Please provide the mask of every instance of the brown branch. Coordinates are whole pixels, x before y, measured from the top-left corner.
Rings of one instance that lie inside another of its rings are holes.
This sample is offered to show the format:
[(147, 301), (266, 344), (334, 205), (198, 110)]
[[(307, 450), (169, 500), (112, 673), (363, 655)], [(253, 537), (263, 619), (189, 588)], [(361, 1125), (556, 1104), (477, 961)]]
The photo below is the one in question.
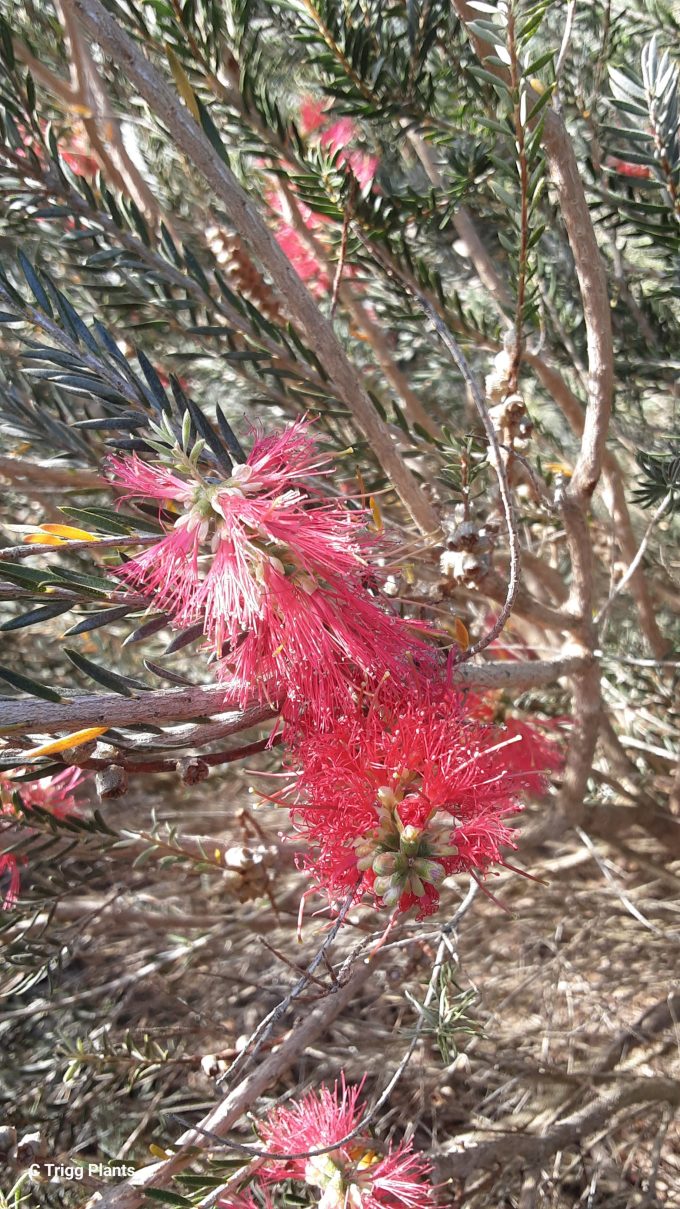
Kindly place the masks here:
[[(454, 228), (460, 240), (464, 243), (470, 260), (478, 277), (497, 304), (502, 314), (512, 306), (512, 300), (510, 294), (500, 277), (477, 231), (470, 213), (465, 207), (461, 205), (452, 218)], [(432, 184), (439, 189), (445, 189), (445, 181), (431, 147), (411, 125), (407, 119), (403, 119), (401, 125), (406, 131), (406, 136)]]
[[(598, 635), (593, 624), (593, 550), (587, 523), (588, 506), (601, 474), (612, 404), (614, 375), (611, 315), (605, 268), (593, 227), (574, 150), (565, 125), (557, 113), (548, 110), (544, 112), (542, 141), (550, 175), (569, 242), (581, 295), (588, 350), (588, 400), (584, 418), (581, 445), (571, 481), (565, 493), (562, 511), (572, 567), (571, 591), (565, 610), (579, 621), (578, 634), (584, 653), (594, 651)], [(602, 711), (599, 667), (594, 662), (574, 680), (573, 700), (575, 724), (567, 759), (559, 805), (561, 813), (572, 823), (578, 823), (583, 815), (587, 783), (595, 754)], [(488, 48), (470, 29), (467, 29), (479, 59), (511, 90), (513, 81), (507, 69), (487, 62)], [(452, 0), (453, 6), (465, 27), (476, 18), (476, 10), (465, 0)], [(539, 97), (530, 89), (530, 96)]]
[[(560, 632), (572, 632), (579, 627), (576, 619), (535, 599), (533, 595), (521, 585), (515, 599), (513, 613), (534, 625)], [(490, 570), (480, 577), (476, 585), (479, 591), (500, 605), (506, 597), (506, 587), (503, 579), (497, 571)]]
[[(395, 362), (383, 331), (372, 319), (368, 310), (355, 295), (351, 283), (339, 283), (339, 298), (372, 349), (376, 360), (411, 420), (420, 425), (434, 437), (441, 437), (441, 430), (428, 414), (418, 396), (411, 387), (405, 375)], [(328, 259), (325, 248), (312, 229), (307, 227), (300, 212), (298, 201), (285, 178), (281, 177), (276, 182), (286, 199), (291, 223), (301, 239), (308, 247), (317, 261), (328, 269)]]
[(661, 1103), (680, 1105), (680, 1082), (670, 1078), (651, 1077), (633, 1080), (610, 1095), (599, 1097), (572, 1115), (556, 1123), (549, 1131), (542, 1135), (525, 1132), (513, 1132), (494, 1140), (470, 1145), (467, 1149), (439, 1156), (436, 1162), (438, 1176), (442, 1179), (453, 1178), (464, 1179), (474, 1173), (494, 1167), (500, 1163), (509, 1164), (515, 1161), (525, 1164), (542, 1164), (558, 1151), (577, 1145), (582, 1146), (586, 1138), (596, 1133), (604, 1126), (610, 1126), (615, 1115), (631, 1105)]
[(74, 696), (61, 702), (17, 698), (0, 700), (0, 734), (37, 734), (76, 730), (80, 727), (99, 726), (113, 727), (144, 723), (154, 724), (195, 718), (218, 713), (223, 726), (222, 735), (235, 733), (273, 718), (278, 712), (276, 706), (265, 704), (254, 704), (241, 711), (224, 712), (225, 688), (219, 685), (208, 685), (150, 691), (129, 697), (112, 694)]
[(324, 317), (265, 223), (260, 213), (227, 166), (219, 157), (200, 127), (163, 78), (98, 0), (69, 0), (87, 32), (117, 64), (169, 131), (177, 147), (181, 149), (226, 208), (236, 229), (248, 245), (252, 253), (269, 274), (296, 324), (316, 351), (330, 380), (352, 413), (357, 427), (394, 485), (401, 499), (422, 532), (435, 534), (439, 527), (437, 514), (398, 452), (387, 427), (379, 417), (358, 374), (337, 339), (331, 323)]
[(530, 687), (544, 687), (554, 683), (560, 677), (573, 675), (583, 671), (588, 662), (580, 657), (565, 657), (556, 660), (513, 662), (498, 661), (480, 665), (463, 664), (457, 665), (454, 671), (455, 682), (466, 687), (474, 687), (478, 689), (492, 689), (523, 690)]
[(647, 1043), (664, 1031), (678, 1026), (680, 1019), (680, 991), (669, 993), (665, 999), (649, 1008), (630, 1026), (619, 1031), (613, 1039), (604, 1057), (595, 1067), (596, 1072), (611, 1071), (625, 1058), (631, 1049)]
[[(73, 540), (65, 539), (53, 542), (26, 543), (18, 546), (0, 548), (0, 573), (2, 563), (22, 561), (30, 557), (57, 552), (74, 551), (116, 548), (132, 545), (152, 545), (160, 540), (159, 535), (151, 536), (133, 534), (87, 539)], [(118, 601), (119, 594), (122, 598), (130, 597), (132, 607), (136, 602), (136, 598), (131, 597), (129, 592), (121, 585), (120, 592), (112, 593)]]
[[(451, 330), (441, 317), (437, 308), (416, 284), (407, 286), (408, 291), (417, 302), (430, 321), (450, 358), (457, 367), (469, 392), (485, 433), (489, 449), (488, 458), (496, 476), (508, 538), (509, 558), (509, 570), (508, 583), (499, 615), (486, 634), (457, 657), (457, 662), (465, 662), (489, 646), (502, 631), (512, 612), (520, 587), (521, 553), (518, 528), (504, 462), (495, 428), (488, 411), (483, 393), (466, 359)], [(359, 232), (360, 239), (382, 266), (390, 277), (394, 276), (389, 265), (375, 247), (371, 248), (364, 236)]]
[(21, 457), (0, 456), (0, 477), (16, 483), (22, 488), (22, 479), (48, 490), (55, 485), (78, 490), (102, 489), (107, 485), (100, 475), (93, 471), (76, 468), (69, 468), (48, 463), (43, 464), (24, 461)]
[(66, 108), (70, 109), (78, 105), (79, 99), (78, 93), (72, 84), (63, 79), (34, 56), (23, 42), (17, 38), (13, 38), (13, 47), (16, 58), (26, 66), (35, 80), (37, 80), (62, 102)]
[[(634, 560), (638, 547), (627, 504), (620, 465), (614, 453), (605, 448), (602, 469), (602, 493), (611, 518), (614, 534), (622, 554), (628, 564)], [(561, 375), (542, 358), (525, 351), (523, 360), (534, 369), (538, 378), (561, 410), (573, 431), (579, 437), (583, 436), (585, 419), (583, 404), (571, 390)], [(657, 658), (662, 658), (669, 651), (669, 644), (659, 629), (654, 605), (651, 598), (646, 578), (642, 568), (637, 568), (631, 577), (629, 586), (636, 605), (643, 632), (651, 650)]]
[[(149, 722), (156, 724), (214, 715), (219, 717), (210, 725), (218, 730), (187, 735), (187, 743), (213, 741), (274, 718), (279, 710), (275, 704), (254, 704), (241, 711), (224, 712), (225, 690), (223, 686), (211, 684), (146, 692), (129, 698), (114, 694), (72, 696), (59, 703), (34, 699), (0, 698), (0, 734), (40, 734), (75, 730), (79, 727), (103, 725), (114, 727)], [(456, 681), (464, 687), (521, 689), (549, 685), (562, 676), (574, 674), (586, 665), (581, 657), (566, 657), (552, 661), (492, 662), (480, 666), (462, 665), (456, 669)], [(156, 737), (148, 742), (157, 745), (168, 740)]]
[(155, 225), (161, 218), (160, 207), (149, 186), (129, 154), (122, 139), (119, 122), (115, 115), (95, 62), (84, 38), (71, 0), (57, 0), (70, 50), (71, 80), (72, 92), (77, 99), (79, 112), (92, 149), (108, 182), (117, 190), (130, 196), (143, 214)]

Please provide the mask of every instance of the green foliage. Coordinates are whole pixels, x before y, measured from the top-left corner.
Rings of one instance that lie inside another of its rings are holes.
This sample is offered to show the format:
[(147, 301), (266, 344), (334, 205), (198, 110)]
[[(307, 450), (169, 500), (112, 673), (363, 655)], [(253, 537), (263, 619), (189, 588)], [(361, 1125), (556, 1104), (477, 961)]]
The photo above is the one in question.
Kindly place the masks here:
[(431, 1005), (424, 1009), (420, 1004), (416, 1004), (418, 1011), (424, 1013), (425, 1023), (423, 1031), (432, 1035), (435, 1041), (444, 1065), (449, 1066), (457, 1057), (466, 1038), (479, 1035), (481, 1031), (472, 1014), (472, 1009), (478, 998), (477, 993), (474, 989), (463, 990), (456, 979), (456, 966), (454, 961), (444, 961), (439, 969), (437, 982), (436, 995)]
[(633, 493), (636, 500), (642, 507), (648, 508), (661, 504), (665, 498), (669, 496), (669, 509), (677, 511), (680, 506), (680, 444), (674, 442), (664, 452), (641, 452), (635, 457), (640, 468), (644, 473), (644, 478)]

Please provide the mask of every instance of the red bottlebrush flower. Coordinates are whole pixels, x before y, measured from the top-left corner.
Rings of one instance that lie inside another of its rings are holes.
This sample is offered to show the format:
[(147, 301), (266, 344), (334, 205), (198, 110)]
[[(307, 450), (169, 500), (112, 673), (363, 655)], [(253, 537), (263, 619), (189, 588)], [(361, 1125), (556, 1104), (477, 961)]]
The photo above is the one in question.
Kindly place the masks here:
[(99, 169), (99, 164), (96, 158), (87, 150), (85, 145), (78, 139), (73, 139), (71, 144), (61, 149), (61, 157), (76, 175), (91, 178), (95, 177)]
[(162, 540), (117, 570), (120, 577), (153, 599), (156, 605), (171, 612), (179, 626), (202, 622), (206, 636), (221, 656), (220, 677), (243, 705), (254, 692), (272, 700), (287, 691), (289, 712), (307, 701), (317, 727), (352, 702), (355, 685), (379, 680), (386, 673), (402, 678), (413, 668), (413, 656), (429, 657), (431, 649), (397, 616), (384, 610), (363, 582), (367, 565), (384, 547), (384, 538), (373, 530), (369, 511), (349, 508), (344, 501), (323, 496), (313, 480), (329, 472), (330, 456), (319, 453), (304, 419), (275, 436), (257, 440), (245, 464), (237, 465), (229, 481), (184, 480), (135, 458), (110, 460), (109, 469), (137, 495), (182, 502), (185, 512)]
[(345, 150), (356, 136), (356, 128), (351, 119), (344, 117), (335, 122), (325, 130), (320, 139), (321, 145), (333, 153), (341, 152), (338, 158), (339, 162), (345, 165), (354, 176), (362, 189), (369, 188), (375, 177), (379, 161), (376, 156), (366, 154), (358, 150), (350, 151), (345, 154)]
[[(411, 1142), (404, 1142), (381, 1155), (374, 1152), (372, 1139), (357, 1134), (349, 1143), (342, 1144), (325, 1154), (289, 1160), (266, 1160), (260, 1172), (263, 1183), (270, 1184), (293, 1180), (321, 1193), (317, 1209), (434, 1209), (437, 1203), (434, 1189), (430, 1183), (431, 1165), (425, 1156), (415, 1153)], [(273, 1109), (260, 1127), (260, 1134), (268, 1149), (274, 1153), (296, 1153), (313, 1151), (331, 1146), (354, 1131), (364, 1112), (364, 1107), (357, 1101), (362, 1087), (347, 1087), (344, 1077), (331, 1089), (324, 1086), (295, 1102)]]
[(647, 165), (639, 164), (624, 160), (614, 156), (608, 156), (605, 161), (605, 166), (620, 174), (631, 178), (650, 179), (652, 175), (652, 169)]
[[(0, 879), (9, 874), (9, 881), (2, 900), (2, 906), (5, 911), (13, 908), (17, 902), (20, 886), (21, 878), (19, 866), (19, 859), (11, 853), (0, 853)], [(21, 858), (23, 864), (26, 858)]]
[[(319, 133), (318, 144), (337, 157), (337, 163), (353, 176), (362, 190), (369, 190), (374, 180), (379, 162), (376, 157), (350, 147), (358, 131), (351, 118), (343, 117), (329, 123), (330, 115), (325, 106), (325, 101), (306, 98), (300, 104), (300, 130), (307, 136)], [(281, 189), (273, 188), (267, 192), (267, 201), (275, 217), (275, 237), (298, 274), (317, 297), (328, 293), (332, 284), (329, 275), (310, 246), (293, 224), (289, 200)], [(331, 219), (324, 215), (315, 213), (300, 200), (297, 205), (303, 224), (331, 256), (333, 252), (324, 236)], [(352, 276), (354, 271), (351, 265), (345, 265), (345, 276)]]
[[(565, 755), (558, 742), (550, 738), (535, 725), (527, 723), (516, 718), (506, 718), (503, 724), (503, 731), (506, 738), (519, 737), (520, 741), (510, 745), (505, 749), (506, 765), (509, 771), (521, 777), (524, 791), (532, 795), (540, 794), (545, 786), (545, 780), (547, 772), (560, 772), (564, 765)], [(559, 725), (553, 719), (545, 721), (544, 725)]]
[(304, 135), (309, 135), (322, 127), (326, 124), (328, 117), (325, 100), (323, 98), (315, 99), (307, 97), (301, 101), (300, 108), (300, 129)]
[[(32, 807), (39, 807), (60, 818), (77, 813), (78, 807), (74, 796), (75, 790), (85, 775), (80, 768), (68, 768), (57, 775), (26, 783), (16, 783), (10, 775), (0, 776), (0, 819), (5, 825), (4, 830), (15, 830), (17, 822), (25, 822), (24, 811), (29, 812)], [(16, 903), (20, 886), (20, 866), (26, 864), (26, 856), (16, 856), (10, 852), (0, 853), (0, 879), (5, 875), (9, 875), (9, 882), (2, 904), (4, 909), (11, 909)], [(14, 793), (19, 791), (23, 812), (14, 805)]]
[[(565, 755), (559, 740), (561, 727), (569, 721), (565, 718), (545, 718), (529, 723), (513, 717), (505, 717), (502, 721), (503, 733), (507, 739), (518, 738), (518, 742), (513, 743), (504, 750), (504, 762), (508, 771), (522, 777), (524, 791), (532, 795), (537, 795), (544, 791), (546, 774), (561, 771), (564, 765)], [(492, 699), (475, 698), (472, 694), (468, 698), (468, 709), (479, 719), (486, 722), (498, 722)], [(559, 738), (550, 737), (545, 731), (553, 731)]]
[(404, 911), (417, 904), (419, 918), (437, 910), (440, 887), (446, 876), (466, 871), (484, 873), (492, 863), (501, 862), (501, 847), (516, 847), (504, 819), (518, 810), (518, 795), (535, 789), (539, 776), (536, 766), (525, 767), (512, 751), (524, 741), (506, 743), (517, 736), (472, 717), (465, 697), (446, 688), (430, 687), (417, 693), (398, 695), (380, 691), (367, 713), (359, 708), (340, 717), (322, 734), (307, 732), (293, 751), (293, 770), (297, 770), (292, 813), (297, 830), (311, 846), (303, 861), (317, 885), (335, 902), (350, 892), (364, 873), (356, 897), (368, 890), (387, 907)]

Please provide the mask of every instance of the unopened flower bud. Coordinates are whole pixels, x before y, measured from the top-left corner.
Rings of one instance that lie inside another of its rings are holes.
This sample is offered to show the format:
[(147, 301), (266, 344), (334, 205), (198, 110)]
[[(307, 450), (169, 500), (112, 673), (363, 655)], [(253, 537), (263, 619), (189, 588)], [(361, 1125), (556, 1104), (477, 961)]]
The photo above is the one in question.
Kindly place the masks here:
[(389, 876), (379, 876), (375, 878), (374, 886), (374, 890), (377, 895), (387, 901), (387, 896), (392, 890), (399, 890), (398, 897), (400, 897), (403, 890), (403, 878), (396, 874)]
[(393, 852), (380, 852), (374, 859), (372, 863), (373, 870), (377, 875), (384, 876), (389, 876), (393, 874), (397, 871), (397, 867), (398, 855)]
[(403, 894), (403, 886), (399, 884), (386, 889), (380, 896), (382, 899), (385, 906), (389, 908), (392, 908), (397, 906)]
[(401, 845), (402, 849), (406, 855), (413, 856), (418, 853), (422, 837), (422, 833), (419, 829), (412, 825), (408, 825), (402, 830)]
[(444, 880), (445, 874), (445, 870), (443, 866), (435, 861), (422, 858), (416, 861), (413, 867), (413, 872), (426, 883), (435, 885), (439, 884)]

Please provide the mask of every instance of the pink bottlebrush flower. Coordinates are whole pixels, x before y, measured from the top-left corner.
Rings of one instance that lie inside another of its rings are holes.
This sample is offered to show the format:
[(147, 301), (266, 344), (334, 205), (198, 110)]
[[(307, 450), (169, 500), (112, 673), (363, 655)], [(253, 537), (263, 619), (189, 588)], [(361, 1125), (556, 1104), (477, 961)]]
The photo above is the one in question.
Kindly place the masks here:
[[(357, 137), (357, 127), (350, 117), (343, 116), (328, 124), (330, 114), (325, 108), (324, 101), (313, 101), (307, 98), (300, 106), (302, 132), (307, 135), (322, 131), (319, 140), (320, 145), (331, 153), (344, 152), (353, 144)], [(346, 165), (354, 175), (362, 188), (367, 188), (373, 182), (378, 166), (378, 158), (353, 149), (339, 156), (339, 162)]]
[[(36, 806), (48, 811), (56, 817), (61, 818), (77, 813), (79, 807), (73, 794), (85, 775), (81, 769), (75, 767), (65, 769), (56, 775), (25, 783), (18, 783), (9, 775), (0, 776), (0, 818), (5, 824), (3, 830), (16, 830), (16, 823), (25, 823), (27, 813)], [(20, 866), (26, 865), (26, 857), (22, 855), (16, 856), (10, 852), (0, 853), (0, 878), (9, 874), (9, 883), (2, 904), (5, 910), (12, 908), (16, 903), (20, 886)], [(20, 796), (22, 810), (15, 806), (14, 795), (17, 791)]]
[[(329, 274), (315, 253), (310, 241), (305, 240), (293, 224), (293, 216), (289, 200), (281, 189), (273, 188), (267, 192), (266, 199), (275, 219), (275, 238), (300, 277), (316, 297), (321, 297), (329, 291), (331, 282)], [(297, 202), (297, 208), (301, 219), (310, 234), (326, 248), (325, 231), (330, 220), (325, 216), (316, 214), (302, 202)]]
[[(513, 743), (505, 749), (505, 764), (509, 772), (521, 775), (525, 792), (535, 796), (543, 792), (547, 773), (559, 773), (564, 766), (565, 754), (559, 740), (562, 736), (562, 727), (568, 723), (567, 718), (543, 718), (529, 723), (514, 717), (503, 717), (502, 724), (504, 735), (507, 739), (518, 738), (518, 742)], [(493, 695), (484, 699), (470, 694), (467, 699), (469, 711), (483, 722), (500, 722), (494, 704)], [(550, 737), (546, 731), (552, 731), (556, 737)]]
[(2, 901), (3, 910), (11, 910), (16, 904), (20, 888), (21, 878), (19, 863), (25, 863), (25, 858), (18, 858), (11, 853), (0, 853), (0, 879), (8, 875), (9, 879)]
[(338, 162), (346, 166), (354, 176), (362, 189), (369, 188), (375, 177), (379, 162), (377, 157), (354, 149), (345, 154), (345, 149), (350, 145), (356, 136), (356, 128), (351, 119), (344, 117), (335, 122), (324, 131), (320, 139), (320, 144), (332, 153), (340, 152)]
[[(375, 1152), (371, 1138), (359, 1135), (323, 1155), (283, 1160), (266, 1161), (260, 1172), (263, 1182), (269, 1185), (290, 1180), (302, 1183), (316, 1194), (321, 1193), (317, 1209), (434, 1209), (436, 1202), (435, 1191), (430, 1183), (431, 1165), (425, 1156), (415, 1153), (412, 1142), (403, 1142), (382, 1155)], [(364, 1112), (364, 1106), (358, 1102), (361, 1086), (347, 1087), (344, 1077), (331, 1089), (323, 1086), (298, 1100), (273, 1109), (260, 1127), (261, 1139), (272, 1153), (295, 1154), (322, 1149), (333, 1145), (355, 1130)]]
[(446, 876), (467, 871), (482, 874), (494, 863), (502, 863), (501, 848), (516, 846), (505, 818), (518, 810), (518, 795), (534, 790), (539, 774), (535, 767), (525, 767), (511, 754), (522, 742), (506, 743), (515, 736), (471, 716), (465, 696), (437, 684), (398, 695), (379, 691), (368, 711), (360, 707), (339, 717), (322, 735), (307, 729), (294, 748), (290, 764), (297, 773), (292, 814), (298, 833), (307, 840), (311, 851), (302, 860), (317, 885), (333, 902), (342, 899), (363, 876), (356, 897), (368, 891), (384, 905), (402, 912), (417, 905), (419, 918), (437, 910), (441, 883)]
[(345, 116), (338, 119), (325, 129), (320, 138), (321, 145), (333, 152), (345, 149), (356, 138), (356, 127), (354, 123), (349, 117)]
[(221, 1194), (217, 1202), (219, 1209), (274, 1209), (272, 1200), (267, 1190), (257, 1187), (260, 1194), (260, 1199), (256, 1200), (250, 1191), (238, 1193), (225, 1193)]
[(339, 707), (351, 705), (355, 687), (389, 674), (402, 680), (414, 670), (414, 658), (431, 659), (431, 650), (399, 617), (382, 607), (378, 597), (365, 583), (368, 569), (385, 547), (385, 539), (373, 529), (371, 513), (319, 492), (318, 478), (330, 473), (331, 456), (319, 453), (306, 420), (300, 420), (275, 436), (257, 439), (245, 464), (236, 465), (229, 481), (184, 480), (134, 459), (111, 459), (109, 469), (134, 493), (183, 503), (184, 513), (163, 539), (118, 569), (118, 575), (172, 614), (180, 627), (201, 622), (220, 659), (219, 676), (243, 705), (256, 692), (264, 699), (278, 699), (282, 689), (288, 693), (289, 718), (307, 700), (315, 725), (325, 724)]
[(309, 285), (314, 295), (318, 297), (327, 293), (330, 287), (330, 278), (320, 262), (311, 249), (288, 221), (281, 220), (275, 233), (277, 242), (295, 269), (302, 281)]
[(356, 179), (362, 190), (368, 190), (374, 181), (379, 163), (377, 156), (358, 151), (353, 151), (348, 154), (345, 162)]
[(79, 809), (74, 793), (88, 775), (83, 769), (74, 766), (65, 768), (57, 774), (34, 781), (12, 785), (10, 778), (5, 779), (5, 785), (19, 790), (23, 806), (27, 810), (37, 806), (60, 819), (77, 813)]
[(310, 97), (306, 97), (300, 103), (300, 128), (305, 137), (324, 126), (328, 120), (327, 103), (323, 98), (314, 99)]
[[(331, 121), (324, 99), (305, 98), (300, 104), (300, 129), (305, 136), (318, 135), (318, 144), (332, 155), (337, 155), (337, 161), (357, 182), (362, 190), (368, 191), (372, 186), (378, 167), (378, 158), (351, 147), (358, 133), (355, 124), (348, 116)], [(275, 187), (268, 191), (266, 200), (275, 218), (275, 237), (298, 274), (317, 297), (327, 294), (331, 287), (331, 280), (328, 273), (292, 221), (289, 199), (281, 189)], [(315, 213), (300, 200), (297, 205), (302, 221), (312, 236), (331, 253), (325, 234), (332, 220), (325, 215)], [(349, 265), (345, 265), (345, 276), (352, 276), (355, 270)]]

